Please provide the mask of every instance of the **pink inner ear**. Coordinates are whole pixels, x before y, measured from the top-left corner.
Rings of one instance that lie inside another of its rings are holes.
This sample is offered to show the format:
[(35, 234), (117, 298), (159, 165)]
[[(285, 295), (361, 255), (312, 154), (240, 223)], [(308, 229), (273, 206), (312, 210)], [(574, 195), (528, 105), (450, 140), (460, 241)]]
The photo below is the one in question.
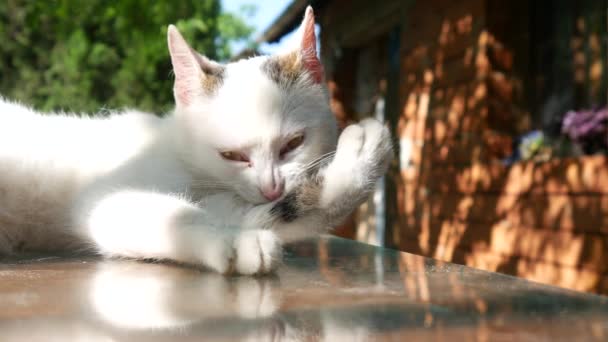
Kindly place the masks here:
[(316, 46), (315, 25), (314, 15), (312, 9), (309, 5), (305, 11), (305, 15), (302, 24), (302, 31), (301, 52), (302, 54), (304, 67), (310, 72), (313, 78), (316, 83), (321, 83), (323, 76), (323, 68), (317, 56)]
[(190, 105), (200, 92), (201, 71), (193, 52), (179, 32), (174, 26), (170, 26), (168, 30), (168, 43), (175, 76), (174, 91), (177, 101), (184, 105)]

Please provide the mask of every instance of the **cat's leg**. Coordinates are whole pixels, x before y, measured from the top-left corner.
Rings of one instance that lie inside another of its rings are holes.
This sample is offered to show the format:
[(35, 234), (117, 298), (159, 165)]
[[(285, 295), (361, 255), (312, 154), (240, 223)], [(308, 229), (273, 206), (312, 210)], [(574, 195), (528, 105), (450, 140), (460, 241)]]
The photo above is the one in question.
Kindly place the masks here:
[(388, 164), (392, 157), (392, 146), (388, 129), (376, 120), (369, 119), (346, 128), (340, 136), (335, 156), (331, 163), (319, 172), (318, 176), (306, 179), (300, 186), (273, 205), (269, 213), (273, 222), (272, 227), (284, 242), (301, 239), (324, 231), (339, 224), (372, 193), (376, 182), (387, 170)]
[(387, 171), (388, 165), (392, 157), (392, 146), (389, 130), (378, 121), (373, 119), (366, 119), (358, 123), (347, 127), (340, 136), (335, 157), (329, 165), (321, 171), (322, 184), (320, 193), (319, 204), (320, 208), (326, 211), (332, 224), (337, 224), (349, 214), (372, 193), (379, 178)]
[[(104, 195), (87, 206), (86, 215), (80, 215), (77, 219), (85, 230), (84, 234), (103, 255), (148, 259), (162, 259), (197, 265), (203, 265), (221, 273), (236, 271), (241, 274), (266, 273), (272, 271), (280, 258), (280, 244), (275, 234), (268, 230), (259, 229), (243, 230), (240, 225), (238, 208), (224, 209), (224, 214), (208, 211), (180, 197), (144, 191), (121, 191)], [(229, 208), (230, 202), (221, 203), (221, 197), (213, 201), (219, 207)]]

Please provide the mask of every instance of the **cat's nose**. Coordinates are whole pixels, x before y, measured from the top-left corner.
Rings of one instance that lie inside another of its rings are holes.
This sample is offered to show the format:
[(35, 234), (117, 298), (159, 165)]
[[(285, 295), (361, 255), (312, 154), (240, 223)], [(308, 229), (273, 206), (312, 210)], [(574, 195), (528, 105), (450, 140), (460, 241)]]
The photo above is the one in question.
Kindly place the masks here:
[(283, 193), (284, 189), (284, 184), (285, 183), (281, 182), (272, 187), (265, 188), (265, 187), (260, 188), (260, 191), (265, 198), (270, 201), (273, 201), (279, 198), (280, 198)]

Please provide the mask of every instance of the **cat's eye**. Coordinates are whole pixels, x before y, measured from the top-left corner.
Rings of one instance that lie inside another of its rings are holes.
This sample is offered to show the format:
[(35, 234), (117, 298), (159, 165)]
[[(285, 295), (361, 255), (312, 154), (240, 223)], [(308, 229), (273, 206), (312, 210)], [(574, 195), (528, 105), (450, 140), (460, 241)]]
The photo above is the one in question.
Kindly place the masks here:
[(302, 144), (304, 140), (304, 135), (300, 134), (287, 142), (280, 151), (280, 156), (282, 157), (286, 154), (294, 150)]
[(239, 162), (249, 162), (249, 158), (245, 155), (239, 152), (231, 151), (223, 151), (225, 152), (220, 152), (221, 157), (227, 160)]

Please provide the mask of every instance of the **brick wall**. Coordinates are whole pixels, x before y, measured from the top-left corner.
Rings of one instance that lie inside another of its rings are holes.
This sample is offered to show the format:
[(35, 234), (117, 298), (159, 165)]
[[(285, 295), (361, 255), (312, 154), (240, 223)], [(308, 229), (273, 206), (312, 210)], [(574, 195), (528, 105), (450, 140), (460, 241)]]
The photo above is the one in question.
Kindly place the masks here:
[(606, 292), (605, 276), (608, 258), (608, 192), (608, 160), (604, 157), (586, 157), (574, 159), (559, 160), (538, 164), (528, 162), (509, 167), (493, 164), (474, 163), (465, 167), (455, 167), (431, 172), (422, 197), (420, 208), (423, 220), (407, 229), (400, 229), (399, 246), (404, 250), (486, 269), (508, 273), (543, 282), (581, 290)]
[[(353, 88), (354, 83), (339, 81), (339, 77), (354, 79), (357, 46), (363, 46), (344, 31), (352, 27), (359, 33), (374, 25), (379, 37), (377, 22), (387, 27), (398, 24), (401, 28), (399, 98), (399, 112), (392, 113), (400, 150), (392, 169), (391, 179), (396, 189), (391, 234), (387, 239), (388, 245), (410, 252), (579, 290), (608, 293), (608, 160), (601, 156), (551, 160), (543, 163), (523, 162), (507, 167), (498, 162), (511, 153), (512, 137), (539, 125), (543, 119), (538, 114), (543, 104), (551, 94), (564, 89), (574, 89), (576, 100), (569, 105), (583, 105), (606, 100), (606, 67), (597, 67), (606, 55), (606, 10), (597, 12), (607, 2), (586, 0), (572, 9), (571, 30), (548, 38), (535, 19), (546, 14), (538, 11), (550, 7), (539, 3), (537, 7), (524, 0), (505, 2), (482, 0), (466, 0), (458, 1), (426, 0), (402, 2), (399, 9), (390, 1), (390, 15), (359, 0), (354, 7), (367, 14), (367, 23), (351, 19), (348, 26), (339, 26), (333, 18), (352, 18), (340, 1), (329, 3), (322, 22), (322, 54), (343, 47), (342, 59), (330, 61), (330, 85), (343, 90)], [(560, 77), (546, 78), (551, 72), (543, 63), (563, 42), (564, 37), (569, 41), (559, 60), (551, 66), (559, 71)], [(352, 108), (354, 95), (351, 91), (339, 101), (340, 108)], [(564, 14), (554, 14), (554, 22), (565, 25)], [(537, 50), (537, 40), (547, 39)], [(365, 39), (375, 39), (368, 33)]]
[[(408, 9), (405, 20), (407, 24), (403, 39), (402, 82), (403, 111), (400, 116), (398, 134), (412, 146), (409, 165), (401, 165), (402, 190), (397, 202), (403, 212), (393, 230), (393, 244), (403, 250), (485, 269), (507, 273), (538, 281), (580, 290), (608, 293), (607, 273), (608, 257), (608, 161), (604, 156), (553, 160), (545, 163), (522, 162), (507, 168), (497, 161), (511, 153), (511, 137), (531, 128), (536, 119), (529, 89), (534, 83), (529, 51), (531, 45), (529, 7), (526, 2), (516, 1), (509, 3), (478, 0), (467, 0), (447, 5), (440, 1), (417, 1)], [(582, 72), (588, 74), (585, 90), (591, 98), (600, 96), (596, 85), (601, 77), (593, 73), (592, 60)], [(588, 39), (591, 45), (597, 39), (589, 29), (583, 36), (579, 27), (572, 44)], [(571, 60), (561, 61), (574, 73), (578, 68), (575, 51)]]

